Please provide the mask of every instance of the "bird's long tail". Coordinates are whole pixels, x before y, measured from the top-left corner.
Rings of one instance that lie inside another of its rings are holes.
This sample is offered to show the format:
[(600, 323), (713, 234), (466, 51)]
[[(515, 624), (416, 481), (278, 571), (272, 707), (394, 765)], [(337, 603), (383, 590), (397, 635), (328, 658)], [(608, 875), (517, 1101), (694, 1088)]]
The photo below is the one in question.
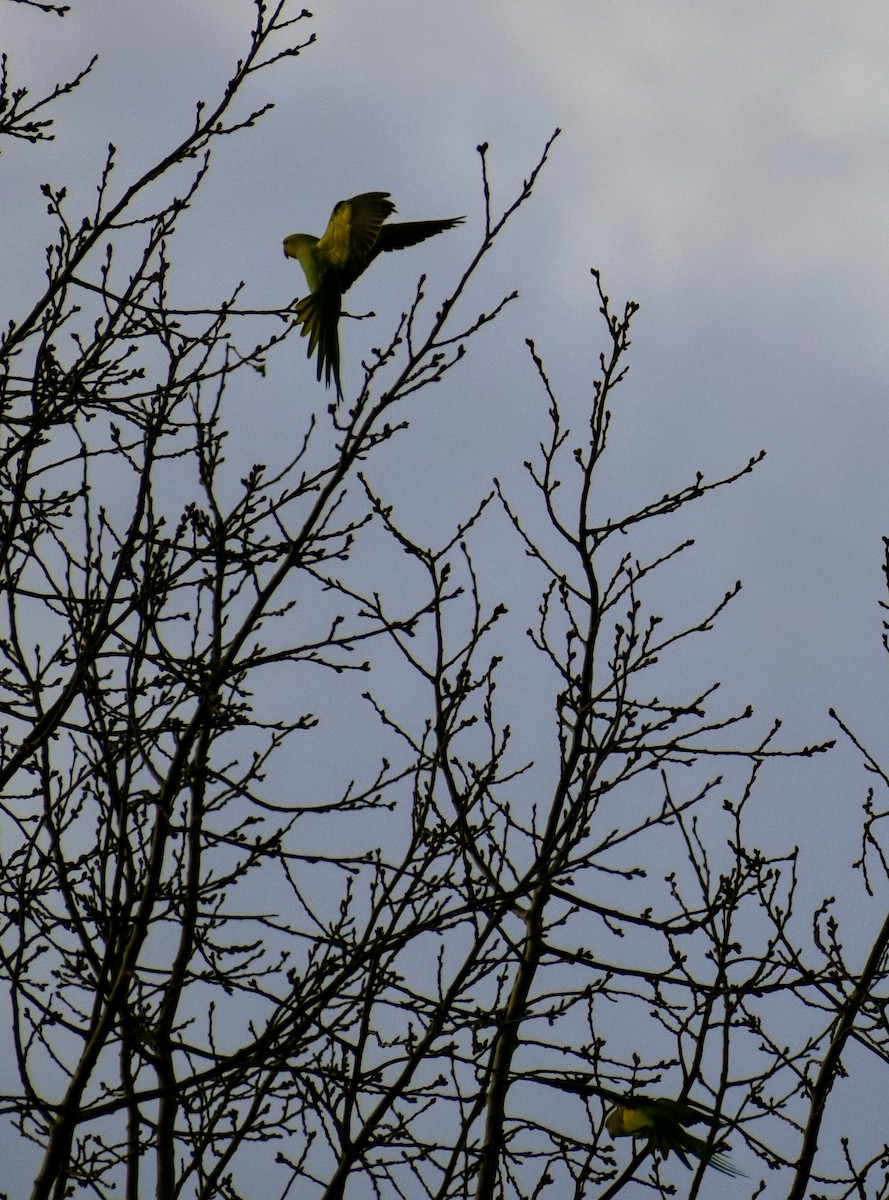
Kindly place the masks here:
[(649, 1141), (666, 1157), (672, 1149), (687, 1168), (692, 1168), (687, 1155), (702, 1160), (719, 1172), (728, 1176), (736, 1177), (743, 1176), (744, 1172), (740, 1171), (727, 1156), (715, 1151), (713, 1147), (708, 1147), (707, 1142), (679, 1126), (667, 1133), (654, 1130), (649, 1130)]
[(323, 288), (299, 300), (295, 309), (298, 323), (302, 326), (300, 335), (308, 338), (307, 356), (311, 358), (317, 352), (317, 379), (321, 381), (323, 372), (325, 379), (325, 385), (329, 387), (332, 379), (335, 385), (338, 397), (342, 397), (340, 378), (340, 356), (338, 334), (338, 324), (341, 313), (341, 296), (337, 290)]

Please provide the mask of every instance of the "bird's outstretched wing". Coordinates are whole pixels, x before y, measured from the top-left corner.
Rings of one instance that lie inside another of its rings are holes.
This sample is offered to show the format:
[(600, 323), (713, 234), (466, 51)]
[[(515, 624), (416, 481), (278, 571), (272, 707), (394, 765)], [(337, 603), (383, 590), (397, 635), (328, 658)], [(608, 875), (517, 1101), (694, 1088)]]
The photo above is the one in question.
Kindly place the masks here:
[(327, 269), (328, 273), (334, 276), (341, 292), (345, 292), (367, 267), (373, 256), (383, 223), (396, 209), (386, 192), (367, 192), (340, 202), (335, 206), (326, 230), (317, 244), (316, 253)]
[(378, 239), (371, 256), (374, 257), (382, 251), (390, 251), (409, 247), (463, 223), (465, 217), (387, 224), (380, 229)]

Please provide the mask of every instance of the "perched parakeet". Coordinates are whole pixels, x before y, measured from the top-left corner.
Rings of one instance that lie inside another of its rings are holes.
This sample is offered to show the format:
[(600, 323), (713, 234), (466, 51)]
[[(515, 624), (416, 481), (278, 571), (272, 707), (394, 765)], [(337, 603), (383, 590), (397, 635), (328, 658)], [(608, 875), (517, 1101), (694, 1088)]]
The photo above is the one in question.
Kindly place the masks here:
[(296, 312), (302, 335), (308, 337), (308, 358), (317, 351), (317, 377), (320, 382), (323, 371), (328, 388), (333, 377), (337, 392), (341, 396), (338, 327), (343, 295), (380, 252), (406, 248), (453, 227), (463, 221), (464, 217), (389, 224), (385, 220), (397, 210), (386, 192), (367, 192), (337, 203), (324, 234), (319, 238), (308, 234), (294, 233), (284, 239), (284, 254), (300, 261), (311, 293), (297, 303)]
[(605, 1126), (612, 1137), (626, 1136), (647, 1137), (651, 1145), (665, 1158), (673, 1151), (684, 1165), (690, 1169), (689, 1155), (703, 1161), (721, 1173), (731, 1176), (739, 1176), (743, 1174), (731, 1161), (704, 1140), (689, 1132), (684, 1126), (704, 1122), (716, 1124), (712, 1115), (685, 1102), (659, 1098), (635, 1098), (631, 1101), (615, 1104), (606, 1117)]

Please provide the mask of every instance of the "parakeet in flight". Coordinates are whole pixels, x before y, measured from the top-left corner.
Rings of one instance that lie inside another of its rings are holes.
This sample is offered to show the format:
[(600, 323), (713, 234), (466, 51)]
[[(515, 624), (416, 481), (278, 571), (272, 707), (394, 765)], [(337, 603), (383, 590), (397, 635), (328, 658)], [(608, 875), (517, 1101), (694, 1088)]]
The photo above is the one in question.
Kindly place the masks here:
[(725, 1175), (740, 1176), (744, 1174), (715, 1146), (689, 1132), (685, 1126), (704, 1123), (715, 1126), (720, 1122), (710, 1110), (693, 1102), (640, 1096), (623, 1097), (584, 1078), (533, 1076), (535, 1081), (566, 1091), (586, 1096), (597, 1095), (614, 1105), (606, 1115), (605, 1126), (611, 1136), (646, 1137), (651, 1145), (665, 1158), (672, 1152), (691, 1170), (690, 1156), (699, 1159)]
[(386, 192), (366, 192), (336, 203), (325, 233), (319, 238), (308, 234), (294, 233), (284, 239), (284, 254), (300, 261), (311, 293), (299, 301), (295, 309), (302, 336), (308, 337), (308, 358), (317, 351), (317, 377), (320, 382), (324, 372), (326, 387), (334, 380), (337, 394), (341, 396), (338, 323), (342, 308), (342, 296), (380, 252), (406, 248), (460, 224), (465, 217), (386, 224), (387, 218), (397, 210)]
[(605, 1127), (612, 1137), (626, 1136), (647, 1137), (651, 1145), (665, 1158), (673, 1151), (684, 1165), (691, 1170), (689, 1155), (703, 1161), (725, 1175), (734, 1176), (743, 1175), (726, 1156), (718, 1152), (715, 1147), (688, 1131), (684, 1126), (701, 1122), (716, 1123), (712, 1115), (688, 1103), (659, 1098), (653, 1099), (635, 1098), (614, 1106), (606, 1116)]

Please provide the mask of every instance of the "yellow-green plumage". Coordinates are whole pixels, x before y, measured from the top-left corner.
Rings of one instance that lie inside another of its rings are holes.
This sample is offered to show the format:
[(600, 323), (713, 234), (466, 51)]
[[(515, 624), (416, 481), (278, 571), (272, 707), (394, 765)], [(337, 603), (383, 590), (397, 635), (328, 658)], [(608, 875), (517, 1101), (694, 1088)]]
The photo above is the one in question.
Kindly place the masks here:
[(326, 230), (320, 238), (298, 232), (284, 238), (284, 253), (298, 260), (303, 269), (310, 291), (296, 306), (297, 321), (302, 326), (301, 335), (308, 338), (308, 355), (310, 359), (317, 351), (317, 377), (319, 381), (324, 373), (326, 387), (333, 381), (341, 396), (338, 327), (343, 295), (380, 252), (406, 248), (463, 222), (463, 217), (391, 224), (384, 223), (396, 209), (386, 192), (367, 192), (340, 202), (334, 208)]
[(605, 1126), (611, 1137), (644, 1137), (665, 1159), (672, 1150), (686, 1167), (691, 1168), (689, 1156), (699, 1159), (724, 1175), (741, 1177), (743, 1173), (721, 1152), (725, 1145), (724, 1139), (704, 1139), (692, 1134), (685, 1126), (704, 1123), (716, 1130), (721, 1123), (712, 1110), (694, 1102), (642, 1096), (623, 1096), (600, 1085), (593, 1076), (578, 1073), (570, 1076), (535, 1076), (534, 1081), (561, 1090), (588, 1097), (596, 1096), (607, 1101), (613, 1106), (606, 1115)]
[(665, 1159), (672, 1150), (684, 1165), (690, 1169), (689, 1155), (701, 1160), (723, 1174), (735, 1176), (743, 1175), (724, 1154), (719, 1153), (716, 1147), (688, 1131), (684, 1126), (701, 1122), (714, 1123), (711, 1115), (688, 1104), (667, 1099), (639, 1099), (615, 1105), (606, 1116), (606, 1128), (612, 1137), (627, 1136), (645, 1136), (651, 1144)]

